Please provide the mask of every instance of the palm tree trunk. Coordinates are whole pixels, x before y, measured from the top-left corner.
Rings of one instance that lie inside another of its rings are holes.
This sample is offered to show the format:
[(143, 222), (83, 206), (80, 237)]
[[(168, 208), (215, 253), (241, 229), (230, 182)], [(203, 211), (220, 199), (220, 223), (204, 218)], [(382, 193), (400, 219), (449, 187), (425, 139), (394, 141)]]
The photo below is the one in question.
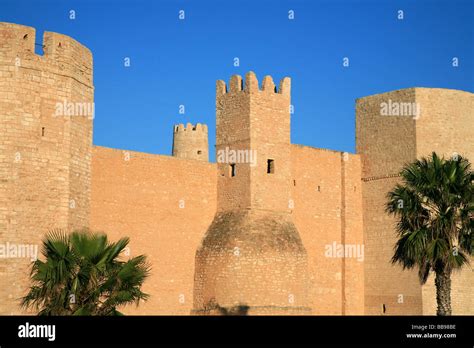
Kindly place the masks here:
[(449, 316), (452, 314), (451, 305), (451, 278), (450, 280), (451, 271), (444, 269), (444, 270), (436, 272), (435, 279), (436, 290), (437, 306), (437, 316)]

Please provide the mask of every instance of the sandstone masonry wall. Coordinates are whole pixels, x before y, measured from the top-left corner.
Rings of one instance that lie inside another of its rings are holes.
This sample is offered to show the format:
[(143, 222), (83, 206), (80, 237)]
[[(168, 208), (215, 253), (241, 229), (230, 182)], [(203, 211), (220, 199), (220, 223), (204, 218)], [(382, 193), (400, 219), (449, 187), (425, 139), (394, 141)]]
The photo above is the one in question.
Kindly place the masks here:
[(364, 270), (364, 254), (354, 254), (344, 259), (336, 254), (336, 250), (341, 244), (352, 245), (357, 248), (363, 247), (360, 166), (360, 157), (356, 155), (298, 145), (291, 145), (292, 168), (291, 197), (294, 201), (293, 218), (308, 254), (308, 259), (310, 278), (309, 296), (313, 314), (320, 315), (363, 314)]
[[(403, 165), (416, 159), (416, 139), (415, 120), (409, 116), (381, 116), (381, 103), (392, 101), (396, 103), (410, 103), (415, 102), (415, 94), (414, 89), (407, 89), (361, 98), (356, 101), (356, 147), (362, 161), (362, 179), (364, 234), (366, 248), (365, 275), (365, 314), (386, 314), (390, 315), (409, 314), (422, 314), (421, 288), (416, 271), (403, 271), (400, 266), (391, 264), (390, 260), (393, 255), (393, 247), (396, 241), (395, 226), (395, 219), (385, 213), (386, 194), (397, 182), (397, 176)], [(399, 303), (399, 295), (403, 296), (403, 302)]]
[[(166, 156), (152, 155), (123, 150), (110, 149), (96, 146), (93, 152), (93, 174), (91, 227), (95, 230), (104, 230), (114, 240), (126, 235), (131, 237), (131, 255), (148, 254), (153, 265), (152, 276), (145, 285), (145, 290), (152, 294), (152, 298), (138, 309), (130, 308), (126, 312), (136, 314), (189, 314), (193, 286), (194, 252), (214, 214), (216, 194), (216, 186), (212, 181), (215, 165), (177, 159)], [(345, 239), (348, 244), (362, 244), (360, 205), (360, 167), (357, 155), (347, 154), (347, 162), (342, 153), (296, 145), (291, 145), (293, 176), (296, 186), (291, 181), (294, 206), (292, 214), (308, 254), (312, 280), (308, 287), (308, 294), (312, 301), (313, 314), (363, 314), (363, 292), (363, 263), (356, 258), (325, 257), (326, 245), (342, 242), (341, 163), (345, 163), (347, 176), (345, 183), (346, 191), (351, 191), (346, 196), (346, 218)], [(262, 280), (261, 287), (253, 289), (254, 295), (265, 296), (270, 295), (266, 280)], [(231, 289), (238, 288), (239, 278), (230, 277), (224, 282)], [(212, 275), (226, 263), (215, 263)], [(182, 198), (185, 202), (185, 209), (177, 209)], [(281, 294), (284, 302), (288, 301), (288, 294)], [(209, 178), (207, 183), (200, 182), (201, 177)], [(342, 297), (346, 296), (346, 306), (342, 306)], [(228, 252), (235, 258), (233, 246)], [(297, 302), (298, 292), (291, 293)], [(173, 254), (168, 250), (180, 250)], [(282, 314), (289, 313), (282, 309)], [(274, 289), (276, 295), (279, 289)]]
[[(417, 141), (417, 157), (428, 156), (434, 151), (447, 157), (461, 155), (469, 159), (474, 164), (474, 94), (462, 91), (431, 88), (415, 88), (416, 102), (420, 104), (421, 113), (417, 123), (416, 131)], [(474, 260), (471, 258), (471, 263), (461, 271), (454, 272), (452, 276), (451, 304), (454, 315), (472, 315), (474, 311)], [(434, 274), (432, 274), (422, 290), (423, 306), (423, 314), (435, 315), (436, 311), (436, 295), (434, 283)]]
[[(254, 72), (248, 72), (244, 81), (237, 75), (232, 76), (228, 90), (224, 81), (218, 81), (216, 85), (216, 147), (218, 162), (217, 191), (218, 197), (217, 212), (196, 253), (196, 264), (194, 302), (194, 313), (213, 314), (213, 305), (230, 309), (240, 306), (249, 306), (249, 314), (310, 314), (310, 308), (307, 303), (308, 284), (306, 251), (290, 214), (291, 149), (290, 140), (290, 78), (284, 78), (277, 89), (270, 76), (264, 77), (261, 88)], [(232, 163), (219, 161), (219, 152), (228, 150), (255, 154), (256, 162), (244, 158), (237, 159)]]
[[(67, 103), (92, 105), (93, 101), (92, 66), (92, 56), (89, 50), (71, 38), (57, 33), (45, 32), (43, 40), (44, 55), (35, 55), (35, 28), (7, 23), (0, 23), (0, 243), (37, 245), (40, 253), (42, 239), (47, 232), (54, 228), (72, 229), (88, 226), (90, 209), (90, 169), (92, 138), (92, 114), (85, 115), (58, 113), (57, 105)], [(19, 298), (25, 295), (29, 284), (30, 258), (7, 258), (0, 261), (0, 278), (3, 285), (0, 291), (0, 314), (20, 314)]]
[[(71, 38), (57, 33), (44, 32), (43, 55), (35, 54), (35, 28), (0, 22), (0, 243), (39, 245), (49, 229), (60, 228), (68, 231), (85, 227), (106, 232), (112, 241), (127, 236), (132, 240), (126, 256), (147, 255), (153, 271), (143, 287), (151, 296), (149, 301), (137, 308), (127, 307), (124, 312), (131, 314), (220, 314), (208, 306), (217, 305), (230, 309), (240, 304), (250, 306), (248, 314), (389, 314), (434, 314), (436, 309), (433, 275), (422, 288), (415, 271), (402, 271), (401, 267), (390, 263), (396, 238), (393, 219), (385, 213), (386, 194), (399, 180), (398, 173), (405, 164), (435, 151), (446, 156), (463, 155), (474, 163), (474, 93), (446, 89), (412, 88), (365, 97), (356, 101), (356, 133), (357, 155), (290, 144), (290, 78), (284, 78), (277, 88), (269, 75), (264, 78), (260, 86), (255, 74), (248, 73), (244, 81), (238, 74), (232, 77), (228, 86), (223, 80), (216, 83), (216, 151), (247, 150), (247, 161), (208, 163), (207, 125), (179, 125), (174, 128), (173, 157), (92, 146), (93, 93), (92, 56), (89, 50)], [(26, 294), (29, 284), (30, 258), (1, 258), (0, 263), (0, 296), (0, 314), (20, 314), (19, 298)], [(452, 305), (454, 314), (474, 314), (474, 273), (471, 266), (452, 276)], [(420, 116), (381, 116), (381, 106), (383, 102), (420, 105)], [(352, 255), (337, 255), (341, 246), (351, 246)]]
[[(465, 156), (472, 162), (474, 157), (474, 146), (470, 139), (474, 139), (474, 97), (472, 93), (453, 90), (426, 88), (410, 88), (357, 99), (356, 119), (357, 123), (357, 151), (361, 156), (363, 165), (362, 169), (364, 220), (364, 231), (367, 250), (365, 296), (366, 310), (367, 314), (388, 314), (435, 314), (436, 300), (432, 274), (426, 286), (421, 287), (416, 271), (402, 271), (400, 266), (390, 264), (396, 239), (394, 219), (385, 213), (386, 193), (393, 188), (399, 180), (397, 175), (405, 164), (424, 156), (428, 156), (434, 151), (445, 156), (451, 156), (456, 153)], [(452, 298), (453, 314), (465, 314), (473, 312), (473, 297), (472, 286), (474, 279), (472, 268), (468, 266), (464, 271), (454, 273), (452, 281)], [(421, 111), (415, 115), (385, 116), (381, 114), (382, 103), (412, 104)]]
[(102, 147), (94, 146), (92, 165), (92, 200), (91, 229), (106, 232), (112, 241), (125, 236), (130, 237), (130, 257), (146, 254), (152, 266), (151, 276), (144, 284), (143, 290), (151, 295), (148, 301), (137, 308), (131, 306), (126, 308), (125, 312), (131, 314), (169, 314), (188, 315), (192, 308), (194, 264), (195, 252), (207, 227), (210, 225), (216, 209), (216, 165), (211, 163)]

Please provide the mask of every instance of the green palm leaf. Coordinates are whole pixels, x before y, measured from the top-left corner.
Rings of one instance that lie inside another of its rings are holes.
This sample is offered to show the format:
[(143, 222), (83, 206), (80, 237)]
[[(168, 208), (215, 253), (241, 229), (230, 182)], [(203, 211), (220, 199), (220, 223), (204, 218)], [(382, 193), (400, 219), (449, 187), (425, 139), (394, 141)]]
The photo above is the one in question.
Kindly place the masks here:
[(86, 230), (76, 231), (70, 234), (60, 230), (53, 230), (44, 238), (42, 254), (45, 260), (37, 260), (32, 263), (31, 274), (32, 285), (27, 295), (22, 298), (22, 306), (36, 309), (40, 315), (122, 315), (116, 307), (148, 299), (148, 295), (141, 291), (141, 287), (148, 276), (150, 269), (145, 256), (141, 255), (124, 262), (119, 259), (121, 253), (129, 242), (129, 238), (123, 238), (115, 243), (110, 243), (105, 233), (93, 233)]
[[(405, 166), (401, 173), (401, 183), (397, 184), (387, 195), (386, 211), (396, 217), (398, 240), (395, 245), (392, 262), (397, 263), (408, 269), (417, 267), (420, 281), (423, 285), (428, 279), (430, 272), (434, 272), (436, 276), (438, 299), (450, 299), (449, 292), (450, 276), (452, 272), (459, 269), (468, 264), (474, 250), (474, 240), (472, 231), (474, 230), (474, 177), (469, 161), (461, 156), (449, 159), (440, 158), (436, 153), (432, 153), (431, 158), (423, 158)], [(444, 301), (438, 300), (438, 314), (450, 314), (450, 300)]]

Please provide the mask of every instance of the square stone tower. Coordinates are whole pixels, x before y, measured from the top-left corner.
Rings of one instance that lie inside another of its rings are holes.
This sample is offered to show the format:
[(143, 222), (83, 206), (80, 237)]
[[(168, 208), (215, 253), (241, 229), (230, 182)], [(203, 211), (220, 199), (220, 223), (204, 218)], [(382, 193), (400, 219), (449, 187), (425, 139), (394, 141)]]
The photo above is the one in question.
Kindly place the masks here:
[(217, 193), (217, 213), (196, 254), (196, 263), (194, 297), (194, 312), (202, 314), (215, 314), (245, 307), (249, 314), (303, 314), (309, 312), (306, 296), (307, 288), (307, 260), (306, 251), (291, 217), (290, 184), (291, 176), (290, 141), (290, 78), (283, 78), (277, 91), (270, 76), (264, 77), (261, 91), (254, 72), (248, 72), (244, 86), (242, 78), (236, 75), (231, 78), (228, 91), (224, 81), (216, 81), (216, 148), (218, 184)]
[(225, 81), (217, 81), (216, 92), (216, 153), (218, 165), (218, 184), (222, 189), (218, 191), (218, 210), (222, 211), (236, 209), (258, 209), (279, 212), (289, 212), (290, 185), (291, 173), (290, 144), (290, 93), (291, 83), (289, 78), (284, 78), (281, 82), (278, 92), (270, 76), (265, 77), (260, 91), (257, 79), (252, 72), (246, 75), (245, 86), (241, 77), (237, 75), (232, 76), (230, 83), (230, 90), (226, 91)]

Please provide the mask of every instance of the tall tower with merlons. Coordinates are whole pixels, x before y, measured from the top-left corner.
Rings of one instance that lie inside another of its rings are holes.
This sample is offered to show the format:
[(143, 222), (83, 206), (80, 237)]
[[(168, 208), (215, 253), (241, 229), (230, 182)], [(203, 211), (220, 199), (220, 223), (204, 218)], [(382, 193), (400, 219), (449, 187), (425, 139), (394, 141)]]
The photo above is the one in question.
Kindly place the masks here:
[[(238, 310), (244, 308), (250, 314), (304, 314), (309, 312), (306, 295), (307, 281), (307, 255), (290, 213), (292, 205), (290, 198), (291, 161), (290, 156), (290, 78), (284, 78), (277, 89), (270, 75), (264, 78), (261, 88), (254, 73), (249, 71), (244, 82), (239, 75), (232, 76), (228, 88), (224, 81), (217, 81), (216, 92), (216, 152), (218, 160), (217, 167), (217, 212), (196, 254), (196, 262), (194, 296), (194, 313), (213, 314), (220, 311)], [(229, 155), (220, 156), (221, 152)], [(219, 158), (227, 159), (219, 162)]]

